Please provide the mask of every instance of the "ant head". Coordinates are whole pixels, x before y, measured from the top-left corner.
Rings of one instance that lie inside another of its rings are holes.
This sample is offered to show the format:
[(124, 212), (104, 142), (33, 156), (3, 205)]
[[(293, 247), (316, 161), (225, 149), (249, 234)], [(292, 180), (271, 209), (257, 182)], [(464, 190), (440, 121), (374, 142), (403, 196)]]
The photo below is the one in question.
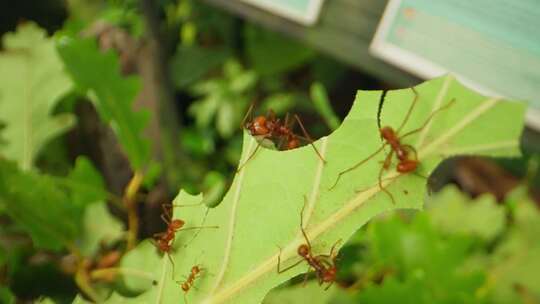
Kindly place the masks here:
[(268, 119), (264, 116), (258, 116), (253, 120), (252, 124), (255, 125), (264, 126), (266, 124), (267, 120)]
[(294, 137), (290, 139), (287, 144), (287, 148), (288, 150), (297, 148), (300, 144), (299, 140), (295, 137)]
[(195, 275), (201, 272), (202, 270), (201, 266), (200, 268), (201, 265), (196, 265), (191, 268), (191, 272), (194, 276)]
[(185, 292), (189, 291), (190, 288), (188, 283), (187, 282), (183, 282), (182, 284), (181, 282), (181, 289)]
[(170, 224), (170, 228), (174, 229), (175, 230), (182, 228), (185, 222), (184, 221), (179, 219), (174, 219), (176, 220), (172, 220)]
[(309, 255), (310, 250), (307, 244), (303, 244), (299, 246), (297, 252), (300, 256), (305, 257)]

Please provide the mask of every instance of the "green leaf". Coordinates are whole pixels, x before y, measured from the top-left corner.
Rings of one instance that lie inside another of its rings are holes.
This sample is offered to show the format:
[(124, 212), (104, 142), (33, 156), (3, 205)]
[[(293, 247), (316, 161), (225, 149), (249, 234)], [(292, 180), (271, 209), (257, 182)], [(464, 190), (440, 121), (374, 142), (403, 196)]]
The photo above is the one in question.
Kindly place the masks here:
[(12, 292), (6, 287), (0, 287), (0, 303), (9, 304), (14, 304), (16, 303), (16, 299)]
[[(398, 174), (394, 165), (382, 175), (384, 187), (393, 194), (396, 204), (378, 187), (378, 177), (385, 154), (381, 153), (357, 169), (343, 175), (336, 187), (330, 190), (339, 173), (356, 164), (382, 146), (376, 120), (380, 92), (358, 92), (354, 106), (341, 126), (332, 134), (313, 143), (328, 162), (322, 162), (309, 145), (301, 148), (285, 152), (262, 149), (239, 171), (221, 204), (207, 212), (205, 207), (174, 208), (174, 217), (184, 219), (187, 227), (216, 225), (220, 228), (195, 229), (177, 232), (175, 250), (170, 256), (174, 260), (175, 280), (171, 278), (172, 268), (167, 256), (161, 257), (161, 267), (149, 267), (128, 262), (123, 266), (137, 269), (159, 279), (156, 286), (151, 286), (132, 302), (177, 303), (183, 296), (180, 286), (175, 281), (188, 274), (192, 266), (197, 264), (206, 269), (186, 296), (189, 303), (259, 303), (270, 289), (305, 271), (305, 263), (280, 274), (276, 270), (281, 246), (281, 260), (283, 268), (299, 260), (296, 248), (305, 241), (300, 231), (300, 215), (302, 209), (305, 228), (315, 254), (327, 254), (337, 240), (345, 241), (368, 220), (383, 212), (400, 208), (421, 209), (426, 192), (425, 179), (413, 174)], [(427, 177), (443, 159), (459, 153), (506, 156), (519, 156), (518, 139), (523, 125), (524, 105), (476, 95), (447, 75), (416, 87), (420, 97), (403, 132), (418, 128), (434, 110), (455, 99), (454, 103), (433, 117), (422, 131), (403, 139), (403, 143), (415, 146), (420, 164), (417, 173)], [(383, 124), (396, 127), (401, 123), (413, 99), (412, 89), (388, 92), (382, 115)], [(241, 165), (257, 146), (256, 139), (245, 135)], [(193, 197), (182, 191), (175, 200), (175, 204), (195, 204), (202, 200), (201, 196)], [(157, 259), (156, 251), (147, 251), (143, 254), (148, 259)]]
[(280, 34), (275, 33), (252, 26), (245, 27), (246, 45), (246, 49), (249, 60), (259, 74), (264, 75), (271, 75), (286, 72), (299, 67), (315, 57), (317, 53), (312, 49), (308, 48), (304, 45), (293, 40), (287, 38)]
[(72, 194), (73, 203), (83, 207), (88, 204), (96, 202), (104, 201), (108, 196), (103, 179), (101, 175), (87, 158), (80, 156), (76, 159), (75, 167), (66, 178), (57, 177), (56, 179), (58, 183), (68, 188)]
[(288, 304), (299, 303), (322, 304), (328, 303), (328, 301), (334, 296), (334, 292), (339, 288), (335, 287), (328, 290), (322, 289), (316, 281), (312, 281), (304, 285), (303, 284), (286, 288), (280, 288), (272, 290), (264, 299), (263, 304)]
[(504, 206), (498, 205), (494, 197), (489, 195), (485, 195), (473, 201), (455, 187), (445, 187), (430, 204), (428, 211), (434, 224), (442, 231), (452, 234), (456, 234), (475, 235), (488, 242), (491, 241), (501, 233), (506, 225), (506, 216)]
[(120, 220), (111, 215), (104, 202), (99, 202), (88, 206), (85, 210), (83, 220), (83, 230), (79, 248), (82, 254), (89, 257), (97, 253), (100, 248), (100, 245), (111, 245), (119, 240), (124, 234), (124, 225)]
[(63, 70), (52, 39), (46, 37), (46, 32), (33, 23), (24, 23), (18, 27), (17, 32), (5, 34), (3, 38), (3, 45), (4, 51), (0, 53), (0, 69), (2, 73), (0, 77), (0, 124), (5, 124), (0, 134), (1, 141), (0, 151), (5, 157), (16, 161), (19, 166), (25, 170), (31, 169), (37, 154), (49, 140), (69, 129), (75, 122), (74, 116), (67, 113), (52, 115), (54, 109), (61, 97), (72, 89), (72, 83), (67, 75)]
[(513, 224), (507, 233), (501, 243), (496, 249), (491, 262), (491, 269), (489, 269), (489, 281), (482, 293), (487, 293), (493, 303), (528, 303), (525, 299), (530, 298), (537, 302), (540, 298), (540, 212), (535, 203), (528, 198), (525, 187), (520, 187), (513, 192), (512, 196), (509, 200), (515, 205), (512, 216), (513, 220)]
[(123, 77), (120, 73), (120, 68), (117, 56), (111, 51), (103, 53), (99, 50), (94, 39), (77, 39), (66, 36), (61, 36), (58, 41), (57, 48), (66, 68), (73, 79), (81, 89), (90, 91), (101, 118), (106, 122), (110, 123), (126, 153), (132, 167), (137, 170), (148, 164), (150, 156), (150, 148), (149, 143), (141, 134), (148, 120), (149, 112), (145, 111), (139, 111), (135, 112), (132, 108), (132, 104), (140, 88), (140, 80), (135, 77)]
[(176, 87), (180, 89), (185, 88), (201, 78), (211, 70), (217, 67), (225, 61), (228, 56), (227, 52), (224, 50), (214, 50), (195, 46), (189, 47), (183, 46), (179, 46), (175, 54), (171, 60), (170, 67), (172, 80)]
[(45, 175), (40, 175), (30, 172), (21, 172), (14, 163), (0, 159), (0, 203), (8, 214), (29, 233), (36, 247), (53, 250), (59, 250), (71, 243), (79, 233), (81, 210), (73, 203), (68, 194), (60, 189), (52, 178)]
[(340, 124), (340, 120), (334, 112), (329, 101), (326, 89), (322, 84), (317, 82), (311, 85), (310, 92), (311, 98), (316, 109), (331, 130), (334, 130), (338, 128)]

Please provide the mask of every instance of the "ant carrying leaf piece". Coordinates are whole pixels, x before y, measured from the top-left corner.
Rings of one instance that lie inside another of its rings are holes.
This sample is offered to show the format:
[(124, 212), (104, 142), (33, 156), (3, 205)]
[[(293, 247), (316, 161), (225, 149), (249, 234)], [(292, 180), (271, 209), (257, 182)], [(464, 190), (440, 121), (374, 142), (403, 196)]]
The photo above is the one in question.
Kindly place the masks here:
[(337, 256), (336, 247), (341, 241), (341, 239), (334, 243), (329, 254), (325, 254), (313, 255), (312, 247), (306, 232), (305, 232), (303, 220), (303, 214), (308, 200), (304, 196), (304, 203), (300, 215), (300, 228), (303, 236), (306, 242), (298, 247), (297, 253), (303, 259), (283, 269), (281, 267), (281, 247), (278, 257), (277, 272), (280, 274), (289, 270), (304, 261), (310, 266), (304, 277), (304, 284), (306, 283), (311, 270), (313, 270), (318, 279), (319, 285), (328, 284), (325, 290), (329, 289), (332, 286), (336, 279), (337, 269), (335, 261)]
[[(419, 164), (416, 149), (411, 145), (402, 143), (403, 139), (409, 136), (417, 133), (424, 129), (435, 115), (451, 106), (455, 102), (455, 98), (451, 100), (446, 104), (433, 111), (420, 126), (403, 134), (400, 134), (407, 123), (418, 101), (419, 94), (413, 86), (411, 89), (414, 95), (413, 100), (403, 120), (397, 130), (388, 125), (379, 129), (381, 138), (385, 141), (380, 148), (353, 166), (339, 173), (334, 184), (330, 188), (330, 190), (336, 186), (343, 175), (357, 169), (362, 165), (380, 153), (388, 144), (391, 149), (387, 154), (378, 175), (378, 182), (379, 188), (387, 194), (395, 205), (393, 196), (384, 186), (382, 182), (382, 175), (384, 171), (389, 169), (392, 162), (392, 158), (395, 153), (398, 162), (396, 166), (396, 171), (403, 174), (414, 172), (417, 168)], [(380, 127), (380, 116), (387, 91), (383, 91), (379, 105), (377, 121)]]
[[(294, 149), (300, 146), (300, 140), (308, 142), (314, 150), (318, 157), (325, 163), (327, 162), (322, 156), (313, 143), (312, 139), (305, 128), (298, 115), (294, 115), (294, 120), (289, 121), (289, 114), (286, 115), (284, 122), (279, 119), (272, 110), (268, 110), (267, 114), (258, 116), (248, 121), (253, 109), (253, 104), (251, 104), (243, 120), (241, 127), (247, 129), (252, 136), (257, 137), (259, 141), (255, 149), (242, 165), (239, 166), (237, 171), (240, 171), (256, 153), (261, 145), (261, 142), (266, 139), (272, 140), (276, 145), (279, 150), (289, 150)], [(303, 137), (293, 132), (293, 128), (295, 123), (298, 123), (304, 135)]]

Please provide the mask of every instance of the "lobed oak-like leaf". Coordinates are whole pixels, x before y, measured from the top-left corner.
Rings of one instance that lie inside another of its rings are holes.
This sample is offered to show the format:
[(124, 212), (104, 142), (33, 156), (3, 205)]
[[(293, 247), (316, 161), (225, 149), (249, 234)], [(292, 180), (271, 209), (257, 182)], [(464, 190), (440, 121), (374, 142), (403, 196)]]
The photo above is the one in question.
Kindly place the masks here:
[(93, 39), (77, 39), (66, 36), (62, 36), (59, 40), (57, 48), (67, 70), (77, 85), (85, 91), (89, 91), (100, 116), (105, 121), (109, 123), (116, 134), (133, 168), (140, 169), (147, 165), (150, 157), (150, 146), (148, 140), (144, 139), (141, 134), (147, 123), (149, 116), (147, 111), (133, 111), (132, 104), (140, 88), (140, 80), (135, 77), (123, 77), (120, 73), (120, 66), (117, 56), (111, 51), (102, 53)]
[[(415, 174), (402, 174), (395, 171), (395, 162), (380, 176), (385, 189), (390, 192), (396, 203), (378, 185), (381, 167), (387, 152), (381, 152), (354, 170), (343, 175), (334, 188), (338, 174), (357, 164), (382, 146), (376, 119), (381, 91), (359, 92), (352, 109), (340, 127), (333, 133), (316, 141), (315, 145), (326, 160), (326, 165), (309, 146), (287, 151), (274, 151), (261, 148), (253, 158), (237, 174), (230, 189), (219, 206), (209, 210), (201, 207), (175, 207), (174, 217), (186, 220), (186, 227), (203, 225), (220, 227), (177, 232), (175, 250), (171, 255), (175, 265), (173, 280), (172, 265), (166, 255), (162, 256), (146, 242), (128, 254), (122, 264), (128, 284), (147, 290), (133, 299), (132, 303), (178, 303), (185, 296), (179, 285), (189, 273), (192, 266), (200, 265), (204, 270), (186, 296), (189, 303), (260, 303), (268, 291), (291, 278), (308, 270), (307, 264), (303, 263), (281, 274), (276, 271), (281, 247), (281, 261), (283, 268), (300, 260), (297, 251), (298, 246), (306, 242), (300, 231), (300, 215), (302, 209), (304, 226), (312, 246), (313, 254), (327, 254), (337, 241), (338, 248), (358, 229), (370, 219), (383, 212), (400, 208), (421, 209), (426, 192), (426, 178), (443, 159), (454, 155), (469, 154), (492, 156), (519, 156), (518, 141), (523, 125), (524, 106), (519, 103), (481, 96), (467, 89), (449, 75), (427, 82), (416, 87), (419, 97), (400, 135), (425, 125), (420, 131), (403, 138), (402, 142), (415, 148), (420, 164)], [(397, 128), (403, 121), (414, 98), (413, 89), (389, 91), (381, 114), (382, 124)], [(257, 140), (245, 135), (241, 165), (257, 146)], [(175, 204), (196, 204), (203, 198), (181, 192), (175, 200)]]
[(54, 45), (54, 41), (46, 36), (46, 32), (33, 23), (24, 23), (18, 27), (16, 32), (3, 35), (2, 44), (4, 49), (0, 54), (0, 123), (5, 125), (4, 129), (0, 131), (0, 153), (5, 157), (16, 161), (19, 166), (25, 170), (31, 169), (35, 158), (40, 150), (49, 140), (65, 131), (73, 125), (75, 121), (73, 115), (67, 113), (52, 115), (54, 109), (61, 97), (70, 91), (73, 85), (69, 77), (64, 71)]

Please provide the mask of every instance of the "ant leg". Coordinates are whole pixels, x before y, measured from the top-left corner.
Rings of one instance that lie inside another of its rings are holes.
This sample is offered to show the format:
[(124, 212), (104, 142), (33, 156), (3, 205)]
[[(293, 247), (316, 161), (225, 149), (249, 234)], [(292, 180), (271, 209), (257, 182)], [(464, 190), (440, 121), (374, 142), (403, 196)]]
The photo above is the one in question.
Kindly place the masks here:
[(304, 278), (302, 286), (305, 287), (307, 283), (309, 277), (310, 271), (312, 267), (310, 266), (309, 266), (307, 271), (306, 272), (304, 276)]
[(313, 143), (313, 141), (304, 127), (299, 117), (295, 114), (294, 116), (300, 127), (305, 137), (309, 140), (310, 144), (316, 153), (323, 162), (326, 163), (326, 161), (319, 152)]
[(334, 257), (338, 254), (336, 253), (334, 253), (334, 251), (337, 245), (341, 243), (342, 241), (342, 239), (338, 239), (333, 245), (331, 248), (329, 255), (332, 260), (336, 258)]
[[(434, 116), (440, 112), (450, 107), (455, 102), (455, 98), (452, 99), (452, 100), (445, 105), (442, 106), (433, 111), (424, 122), (421, 126), (406, 133), (398, 137), (401, 139), (416, 133), (424, 129)], [(399, 135), (399, 130), (398, 133)]]
[(165, 214), (161, 214), (161, 216), (160, 216), (163, 221), (168, 225), (170, 225), (170, 221), (166, 218)]
[(414, 94), (414, 98), (406, 114), (406, 115), (401, 124), (397, 130), (396, 133), (399, 134), (409, 119), (412, 112), (417, 102), (419, 96), (418, 93), (414, 87), (411, 87), (411, 91), (412, 90)]
[(330, 190), (332, 190), (338, 183), (342, 175), (346, 174), (347, 173), (356, 169), (369, 160), (382, 151), (387, 144), (388, 143), (384, 143), (381, 147), (371, 154), (364, 159), (359, 162), (351, 167), (345, 170), (340, 172), (334, 183), (329, 189)]
[(167, 233), (165, 232), (162, 232), (158, 233), (154, 233), (153, 236), (154, 239), (157, 238), (161, 237), (165, 235), (167, 235)]
[(172, 279), (174, 280), (175, 269), (175, 265), (173, 260), (170, 254), (167, 252), (166, 254), (172, 265)]
[[(385, 167), (384, 169), (384, 166), (380, 168), (378, 179), (379, 188), (387, 194), (391, 198), (392, 202), (394, 205), (396, 204), (392, 194), (383, 186), (382, 181), (382, 172), (383, 174)], [(389, 158), (390, 159), (393, 154), (394, 153), (389, 153), (385, 161), (385, 164)]]
[(307, 234), (304, 229), (303, 218), (303, 213), (307, 204), (307, 198), (304, 194), (304, 202), (300, 215), (301, 223), (300, 224), (301, 231), (306, 241), (308, 247), (311, 252), (311, 247), (312, 249), (308, 236), (307, 238)]
[(283, 269), (281, 269), (281, 253), (282, 251), (281, 247), (278, 246), (279, 250), (278, 260), (277, 269), (278, 274), (285, 272), (301, 263), (304, 260), (300, 260), (293, 264)]
[[(258, 150), (260, 148), (261, 144), (260, 142), (257, 142), (257, 147), (255, 149), (243, 164), (238, 167), (237, 172), (240, 172), (245, 165), (252, 159)], [(260, 140), (264, 140), (265, 137), (266, 139), (266, 135), (263, 139)]]
[(241, 129), (243, 129), (245, 128), (245, 124), (247, 120), (248, 116), (250, 116), (252, 112), (254, 106), (254, 102), (252, 102), (249, 107), (248, 110), (245, 115), (240, 126)]
[(184, 302), (187, 304), (188, 303), (187, 298), (187, 291), (185, 291), (184, 294)]
[(334, 281), (330, 282), (330, 284), (323, 290), (327, 291), (334, 283)]
[(178, 230), (177, 231), (177, 232), (180, 231), (190, 230), (197, 229), (209, 228), (216, 229), (220, 227), (218, 226), (199, 226), (197, 227), (192, 227), (182, 228)]

